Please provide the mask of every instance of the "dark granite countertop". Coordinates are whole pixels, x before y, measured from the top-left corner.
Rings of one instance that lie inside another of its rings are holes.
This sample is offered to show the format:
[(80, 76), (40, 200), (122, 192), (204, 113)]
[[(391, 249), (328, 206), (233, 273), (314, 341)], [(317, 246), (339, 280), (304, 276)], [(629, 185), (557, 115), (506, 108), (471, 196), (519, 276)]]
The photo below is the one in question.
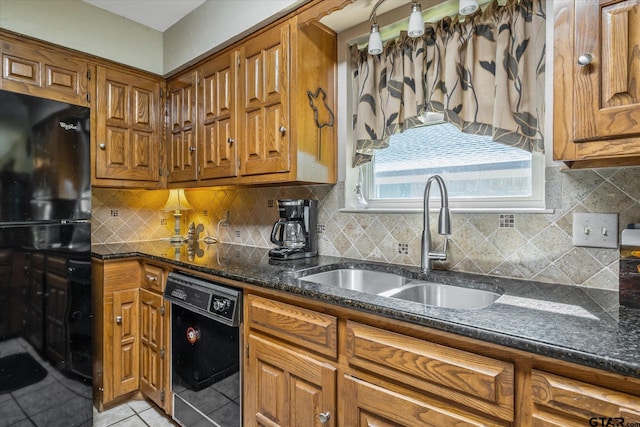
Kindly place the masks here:
[[(269, 261), (267, 249), (227, 244), (206, 245), (202, 242), (194, 251), (188, 251), (185, 245), (175, 249), (166, 240), (135, 243), (98, 245), (92, 246), (92, 256), (105, 260), (141, 256), (197, 271), (268, 288), (420, 325), (624, 375), (640, 378), (640, 310), (618, 305), (618, 292), (573, 286), (501, 278), (455, 272), (435, 271), (426, 276), (421, 273), (419, 268), (325, 256), (296, 261)], [(470, 310), (447, 309), (298, 280), (300, 276), (335, 268), (336, 265), (348, 268), (366, 266), (370, 269), (402, 273), (413, 278), (501, 291), (505, 294), (488, 308)]]

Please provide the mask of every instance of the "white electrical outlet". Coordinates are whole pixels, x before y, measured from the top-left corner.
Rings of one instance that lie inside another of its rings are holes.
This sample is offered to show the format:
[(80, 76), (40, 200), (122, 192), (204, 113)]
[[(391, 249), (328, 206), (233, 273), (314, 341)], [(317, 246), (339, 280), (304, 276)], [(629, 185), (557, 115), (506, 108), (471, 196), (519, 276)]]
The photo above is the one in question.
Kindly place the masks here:
[(574, 246), (606, 248), (618, 248), (618, 213), (573, 213), (573, 242)]

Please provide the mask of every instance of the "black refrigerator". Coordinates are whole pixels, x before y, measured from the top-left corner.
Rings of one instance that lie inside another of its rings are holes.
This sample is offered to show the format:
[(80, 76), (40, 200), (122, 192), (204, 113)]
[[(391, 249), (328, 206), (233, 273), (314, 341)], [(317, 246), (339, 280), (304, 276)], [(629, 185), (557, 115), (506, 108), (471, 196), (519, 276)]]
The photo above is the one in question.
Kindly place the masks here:
[(0, 425), (73, 426), (92, 426), (92, 363), (91, 258), (90, 119), (89, 108), (31, 96), (0, 90), (0, 415)]

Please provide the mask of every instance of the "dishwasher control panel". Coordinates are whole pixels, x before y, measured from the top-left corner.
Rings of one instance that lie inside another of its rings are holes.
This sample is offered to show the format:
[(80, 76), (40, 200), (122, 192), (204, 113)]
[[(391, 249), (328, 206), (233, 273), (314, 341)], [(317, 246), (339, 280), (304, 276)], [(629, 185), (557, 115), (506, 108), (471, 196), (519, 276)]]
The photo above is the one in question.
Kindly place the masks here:
[(172, 273), (168, 275), (164, 298), (171, 302), (192, 310), (197, 310), (199, 313), (215, 319), (230, 326), (236, 326), (240, 325), (242, 292), (240, 289), (230, 288), (210, 281), (180, 273)]

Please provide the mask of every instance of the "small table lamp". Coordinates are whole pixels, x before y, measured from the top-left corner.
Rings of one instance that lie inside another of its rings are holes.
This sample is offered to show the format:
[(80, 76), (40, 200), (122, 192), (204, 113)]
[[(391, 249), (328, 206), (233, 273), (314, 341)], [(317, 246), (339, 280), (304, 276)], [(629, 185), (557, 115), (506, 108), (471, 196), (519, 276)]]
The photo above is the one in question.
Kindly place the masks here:
[(186, 197), (183, 189), (171, 189), (166, 203), (162, 210), (168, 212), (173, 210), (173, 216), (175, 220), (175, 235), (170, 238), (170, 243), (182, 243), (183, 239), (181, 232), (180, 220), (182, 216), (181, 211), (191, 210), (193, 209)]

